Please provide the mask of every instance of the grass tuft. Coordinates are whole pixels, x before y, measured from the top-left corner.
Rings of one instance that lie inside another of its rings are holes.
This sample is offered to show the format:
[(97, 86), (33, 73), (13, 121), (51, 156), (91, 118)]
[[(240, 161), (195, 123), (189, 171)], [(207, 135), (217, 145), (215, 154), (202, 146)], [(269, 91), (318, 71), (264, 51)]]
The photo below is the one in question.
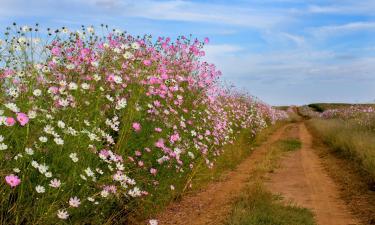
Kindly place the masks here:
[(280, 201), (281, 200), (279, 196), (273, 194), (265, 189), (261, 184), (257, 183), (248, 186), (238, 198), (237, 198), (229, 221), (227, 221), (226, 225), (315, 225), (313, 214), (307, 209), (285, 204)]

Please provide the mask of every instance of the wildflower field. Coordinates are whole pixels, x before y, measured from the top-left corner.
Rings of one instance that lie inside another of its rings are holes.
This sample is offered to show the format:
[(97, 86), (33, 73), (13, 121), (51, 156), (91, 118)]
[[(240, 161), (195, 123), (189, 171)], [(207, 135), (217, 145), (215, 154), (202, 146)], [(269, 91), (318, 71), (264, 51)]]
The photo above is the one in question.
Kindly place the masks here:
[(286, 118), (286, 114), (250, 96), (225, 87), (220, 82), (220, 73), (215, 66), (203, 61), (203, 46), (209, 42), (207, 38), (203, 42), (182, 36), (173, 41), (169, 38), (136, 37), (118, 30), (111, 30), (106, 26), (99, 27), (100, 33), (92, 27), (83, 27), (77, 32), (64, 27), (57, 30), (42, 30), (38, 25), (31, 27), (14, 25), (8, 28), (0, 41), (0, 208), (0, 224), (112, 224), (158, 193), (181, 192), (184, 187), (191, 185), (189, 177), (198, 165), (203, 164), (210, 168), (215, 166), (215, 159), (223, 153), (223, 146), (233, 143), (241, 132), (247, 130), (251, 139), (261, 130), (278, 120)]

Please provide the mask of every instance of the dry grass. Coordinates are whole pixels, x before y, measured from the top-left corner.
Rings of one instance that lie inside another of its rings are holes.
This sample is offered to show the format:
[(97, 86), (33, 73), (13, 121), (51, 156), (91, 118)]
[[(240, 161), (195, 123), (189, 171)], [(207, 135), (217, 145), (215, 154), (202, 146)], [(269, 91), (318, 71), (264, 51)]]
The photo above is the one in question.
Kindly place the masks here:
[(355, 162), (375, 178), (375, 133), (367, 129), (363, 128), (356, 123), (349, 121), (345, 121), (337, 119), (324, 120), (320, 119), (313, 119), (309, 121), (309, 125), (313, 128), (322, 140), (333, 149), (336, 153), (341, 155)]

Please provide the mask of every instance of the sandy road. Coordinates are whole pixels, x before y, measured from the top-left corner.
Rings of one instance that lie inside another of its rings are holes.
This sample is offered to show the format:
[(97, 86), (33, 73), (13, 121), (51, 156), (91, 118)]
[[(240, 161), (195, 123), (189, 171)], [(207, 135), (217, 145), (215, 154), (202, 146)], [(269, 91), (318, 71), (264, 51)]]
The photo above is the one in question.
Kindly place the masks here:
[(258, 162), (262, 161), (263, 157), (267, 150), (269, 145), (280, 139), (288, 125), (278, 130), (268, 138), (268, 140), (259, 147), (255, 149), (251, 156), (244, 160), (235, 170), (228, 173), (226, 180), (212, 183), (203, 191), (189, 196), (184, 196), (180, 202), (173, 203), (163, 212), (157, 218), (160, 225), (206, 225), (210, 224), (215, 225), (223, 224), (224, 221), (231, 209), (231, 202), (234, 197), (239, 194), (242, 188), (244, 188), (254, 169)]
[(315, 214), (318, 225), (343, 225), (360, 224), (349, 212), (344, 202), (339, 197), (338, 188), (332, 179), (328, 176), (321, 163), (319, 158), (314, 151), (312, 143), (312, 137), (306, 128), (305, 123), (299, 123), (299, 137), (302, 143), (302, 149), (291, 153), (282, 160), (280, 167), (275, 173), (270, 176), (270, 181), (266, 184), (272, 192), (279, 193), (285, 197), (285, 201), (304, 207), (311, 209)]

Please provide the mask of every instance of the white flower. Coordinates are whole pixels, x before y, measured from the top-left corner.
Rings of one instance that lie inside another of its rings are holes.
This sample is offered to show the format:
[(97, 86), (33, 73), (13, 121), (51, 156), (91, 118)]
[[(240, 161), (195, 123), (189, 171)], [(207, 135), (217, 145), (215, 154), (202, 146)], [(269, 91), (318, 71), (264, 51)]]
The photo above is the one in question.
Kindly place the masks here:
[(40, 96), (41, 96), (42, 92), (40, 89), (36, 89), (33, 91), (33, 95), (37, 97)]
[(158, 221), (154, 219), (150, 219), (152, 220), (149, 220), (149, 224), (152, 225), (158, 225)]
[(68, 84), (70, 85), (67, 87), (71, 90), (75, 90), (79, 87), (78, 86), (76, 83), (72, 82)]
[(94, 67), (99, 67), (99, 63), (96, 61), (92, 62), (91, 61), (91, 65)]
[(20, 171), (20, 169), (19, 168), (15, 168), (12, 170), (16, 173), (19, 173)]
[(48, 141), (48, 138), (44, 136), (40, 136), (42, 137), (39, 137), (39, 141), (44, 143)]
[(104, 198), (108, 197), (109, 193), (108, 191), (104, 190), (101, 191), (101, 196)]
[(195, 157), (193, 153), (189, 151), (188, 154), (191, 159), (194, 159)]
[(129, 59), (133, 58), (133, 54), (129, 52), (125, 52), (123, 55), (123, 56), (125, 59)]
[(58, 210), (57, 216), (59, 217), (57, 218), (63, 219), (64, 219), (64, 220), (68, 218), (69, 216), (68, 212), (65, 210)]
[(45, 188), (43, 186), (37, 185), (35, 189), (37, 193), (44, 193), (45, 192)]
[(116, 84), (121, 84), (122, 82), (122, 78), (119, 76), (114, 76), (114, 78), (113, 79)]
[(0, 150), (4, 150), (8, 149), (8, 146), (6, 144), (2, 143), (0, 143)]
[(64, 140), (60, 138), (54, 138), (55, 143), (58, 145), (63, 145), (64, 144)]
[(61, 186), (61, 184), (60, 180), (59, 180), (55, 178), (56, 179), (51, 180), (49, 186), (54, 187), (52, 188), (57, 188)]
[(81, 86), (82, 89), (87, 90), (90, 88), (90, 85), (86, 83), (82, 83)]
[(96, 200), (94, 198), (90, 197), (88, 197), (87, 200), (91, 202), (94, 202)]
[(48, 178), (52, 177), (52, 172), (47, 172), (43, 175), (46, 175), (44, 176)]
[(92, 177), (95, 175), (93, 171), (92, 171), (90, 167), (88, 167), (85, 171), (85, 174), (86, 172), (87, 176)]
[(120, 52), (121, 54), (121, 49), (116, 47), (116, 48), (113, 49), (114, 52), (119, 54)]
[(73, 207), (79, 207), (79, 206), (81, 203), (79, 198), (75, 196), (75, 197), (70, 198), (69, 203), (70, 206)]
[(27, 41), (27, 39), (26, 38), (22, 36), (23, 37), (18, 38), (18, 41), (20, 44), (21, 45), (25, 44)]
[(15, 156), (14, 157), (15, 160), (19, 160), (18, 159), (23, 157), (23, 155), (19, 153), (20, 154), (18, 154)]
[(80, 174), (81, 179), (85, 180), (86, 182), (87, 178), (82, 174)]
[(38, 168), (39, 166), (38, 162), (34, 160), (32, 160), (31, 164), (34, 168)]
[(21, 110), (17, 107), (17, 105), (13, 103), (8, 103), (4, 105), (6, 106), (5, 107), (12, 111), (17, 113), (18, 112)]
[(122, 98), (119, 100), (118, 101), (115, 108), (118, 110), (125, 108), (127, 105), (127, 100), (124, 98)]
[(173, 190), (175, 190), (175, 187), (172, 185), (170, 185), (170, 189)]
[(101, 78), (98, 74), (94, 74), (93, 77), (94, 80), (96, 81), (100, 81), (101, 79)]
[(19, 94), (19, 90), (16, 88), (9, 88), (7, 91), (8, 95), (14, 98), (18, 98)]
[(66, 68), (69, 70), (71, 70), (75, 68), (75, 65), (73, 64), (70, 64), (66, 65)]
[(34, 153), (34, 151), (30, 148), (25, 148), (25, 150), (26, 154), (31, 155), (35, 154)]
[(28, 116), (31, 120), (32, 119), (36, 118), (36, 114), (37, 115), (35, 111), (30, 111), (28, 112)]
[(140, 48), (140, 46), (138, 42), (133, 42), (131, 45), (132, 48), (136, 50)]
[(0, 142), (3, 142), (4, 140), (4, 138), (1, 134), (0, 136)]
[(78, 162), (79, 158), (78, 160), (77, 153), (71, 153), (69, 156), (73, 162)]
[(63, 129), (64, 127), (65, 129), (65, 123), (64, 122), (60, 120), (60, 121), (57, 122), (57, 125), (58, 127)]
[(139, 188), (138, 187), (134, 187), (134, 188), (128, 191), (128, 194), (132, 197), (136, 197), (141, 196), (141, 192)]
[(43, 164), (39, 164), (37, 168), (38, 168), (39, 172), (43, 174), (47, 172), (49, 167), (47, 165)]
[(24, 32), (28, 32), (29, 31), (29, 27), (26, 25), (22, 27), (22, 31)]
[(90, 33), (94, 33), (95, 30), (94, 29), (92, 26), (88, 26), (90, 27), (87, 27), (87, 31)]
[(69, 101), (66, 99), (59, 99), (58, 101), (59, 105), (63, 107), (67, 107), (69, 105)]

